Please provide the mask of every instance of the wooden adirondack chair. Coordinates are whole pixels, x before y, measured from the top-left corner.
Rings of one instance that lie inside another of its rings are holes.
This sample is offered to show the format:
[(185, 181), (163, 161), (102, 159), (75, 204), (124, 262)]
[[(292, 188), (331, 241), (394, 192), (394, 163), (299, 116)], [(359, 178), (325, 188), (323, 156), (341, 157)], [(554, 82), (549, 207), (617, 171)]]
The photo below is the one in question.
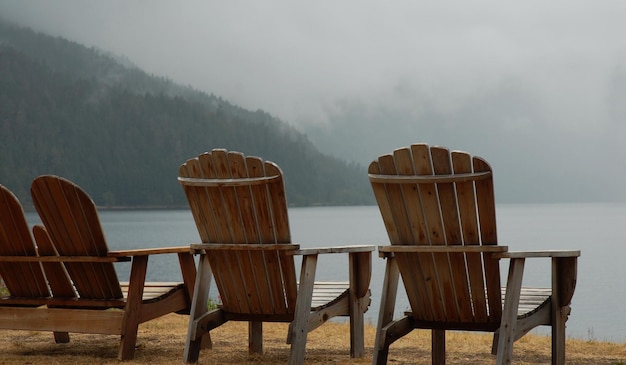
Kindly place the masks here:
[[(53, 293), (58, 296), (65, 297), (75, 296), (74, 290), (70, 284), (64, 269), (60, 263), (51, 261), (43, 262), (31, 258), (41, 256), (56, 256), (54, 248), (50, 246), (48, 240), (42, 240), (38, 248), (33, 241), (23, 209), (17, 197), (5, 187), (0, 184), (0, 276), (4, 281), (10, 295), (0, 297), (0, 328), (11, 328), (15, 325), (13, 317), (13, 307), (22, 306), (29, 309), (47, 304)], [(55, 343), (69, 343), (69, 334), (65, 332), (54, 332)], [(47, 280), (44, 268), (46, 269), (51, 280)], [(18, 312), (30, 312), (30, 310), (17, 309)], [(37, 234), (42, 234), (38, 229)]]
[[(578, 251), (507, 252), (507, 246), (497, 246), (492, 170), (485, 160), (462, 152), (452, 152), (444, 148), (418, 144), (379, 157), (369, 165), (369, 177), (392, 246), (379, 246), (379, 254), (387, 260), (374, 352), (373, 364), (386, 364), (390, 344), (416, 328), (432, 329), (432, 364), (445, 364), (445, 330), (489, 331), (495, 333), (492, 353), (497, 353), (497, 364), (511, 363), (513, 342), (538, 325), (552, 326), (552, 364), (565, 364), (565, 323), (570, 312), (570, 304), (575, 288)], [(522, 277), (525, 258), (546, 257), (552, 259), (552, 287), (545, 289), (522, 288)], [(393, 319), (399, 274), (405, 287), (411, 310), (399, 319)], [(501, 258), (511, 259), (506, 288), (501, 288), (499, 262)]]
[[(249, 321), (249, 352), (262, 353), (262, 322), (291, 322), (287, 341), (291, 343), (289, 364), (301, 364), (304, 360), (307, 334), (333, 316), (349, 316), (351, 331), (351, 357), (364, 356), (364, 313), (370, 304), (371, 246), (362, 246), (302, 249), (296, 244), (291, 244), (283, 177), (279, 166), (256, 157), (245, 157), (242, 153), (214, 150), (187, 161), (179, 168), (179, 180), (185, 192), (203, 244), (192, 244), (192, 249), (201, 254), (200, 258), (184, 359), (186, 363), (198, 361), (202, 334), (230, 320)], [(349, 283), (314, 283), (318, 255), (326, 253), (349, 253)], [(208, 311), (207, 304), (212, 274), (222, 302), (216, 310)], [(302, 255), (302, 265), (299, 284), (296, 277), (294, 255)]]
[[(45, 226), (37, 225), (33, 228), (37, 249), (33, 243), (21, 206), (13, 194), (2, 187), (0, 199), (0, 272), (6, 283), (11, 296), (0, 299), (0, 328), (29, 330), (54, 331), (56, 342), (69, 342), (69, 332), (121, 335), (118, 359), (125, 360), (133, 357), (139, 324), (171, 312), (189, 313), (195, 278), (195, 263), (189, 246), (117, 251), (108, 250), (94, 203), (85, 192), (72, 182), (55, 176), (41, 176), (34, 180), (31, 189), (34, 204)], [(145, 277), (149, 254), (177, 253), (180, 262), (184, 284), (172, 283), (145, 283)], [(132, 261), (130, 283), (120, 283), (113, 266), (113, 262)]]

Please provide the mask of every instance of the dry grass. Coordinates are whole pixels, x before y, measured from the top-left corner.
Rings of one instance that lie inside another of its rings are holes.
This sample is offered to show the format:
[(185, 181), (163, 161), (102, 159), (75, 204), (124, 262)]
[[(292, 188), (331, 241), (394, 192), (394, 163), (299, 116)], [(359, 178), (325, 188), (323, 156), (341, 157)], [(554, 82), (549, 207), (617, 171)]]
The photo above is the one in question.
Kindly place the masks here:
[[(119, 338), (114, 336), (88, 335), (73, 334), (70, 344), (55, 344), (50, 333), (3, 330), (0, 345), (1, 358), (0, 364), (116, 364)], [(249, 356), (247, 350), (247, 328), (245, 323), (226, 323), (212, 333), (214, 344), (213, 350), (204, 350), (200, 355), (200, 364), (278, 364), (287, 362), (289, 347), (285, 343), (287, 328), (286, 324), (265, 324), (265, 354), (261, 356)], [(127, 364), (176, 364), (182, 362), (182, 353), (186, 334), (187, 316), (169, 315), (141, 326), (135, 359)], [(343, 323), (330, 323), (311, 333), (308, 338), (306, 364), (370, 364), (375, 331), (372, 326), (366, 326), (366, 357), (362, 359), (349, 359), (348, 325)], [(490, 354), (491, 338), (490, 334), (481, 334), (453, 332), (447, 336), (448, 364), (477, 364), (494, 363), (494, 359)], [(579, 340), (567, 340), (567, 364), (626, 364), (626, 344)], [(389, 364), (430, 364), (430, 336), (428, 331), (415, 331), (392, 345)], [(515, 344), (514, 353), (516, 364), (550, 364), (550, 337), (530, 335), (523, 338)]]

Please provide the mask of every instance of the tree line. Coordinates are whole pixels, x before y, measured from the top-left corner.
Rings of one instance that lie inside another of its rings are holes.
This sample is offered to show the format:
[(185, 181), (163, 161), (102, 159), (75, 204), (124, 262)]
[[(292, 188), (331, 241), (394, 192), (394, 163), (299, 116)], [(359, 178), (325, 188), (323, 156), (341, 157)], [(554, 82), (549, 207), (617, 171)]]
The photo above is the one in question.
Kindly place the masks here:
[(41, 174), (51, 173), (69, 178), (83, 187), (101, 207), (173, 207), (186, 205), (184, 195), (176, 180), (179, 165), (189, 158), (214, 148), (224, 148), (262, 157), (275, 162), (281, 167), (285, 175), (288, 200), (291, 205), (357, 205), (374, 203), (364, 167), (320, 152), (307, 137), (288, 124), (261, 110), (249, 111), (232, 104), (222, 98), (179, 85), (165, 78), (149, 75), (127, 61), (100, 50), (0, 22), (0, 168), (0, 183), (14, 191), (26, 206), (30, 203), (29, 185), (33, 178)]

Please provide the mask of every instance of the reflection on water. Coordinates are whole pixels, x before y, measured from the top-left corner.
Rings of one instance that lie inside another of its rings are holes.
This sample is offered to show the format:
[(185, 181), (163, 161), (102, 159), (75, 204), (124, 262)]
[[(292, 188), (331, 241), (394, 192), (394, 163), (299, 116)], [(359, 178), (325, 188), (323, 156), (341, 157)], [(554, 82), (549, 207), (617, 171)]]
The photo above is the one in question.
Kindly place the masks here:
[[(498, 205), (498, 241), (512, 250), (560, 249), (579, 249), (583, 252), (579, 260), (578, 283), (572, 306), (572, 314), (568, 323), (568, 336), (576, 338), (621, 341), (626, 340), (626, 327), (621, 311), (626, 295), (624, 280), (626, 269), (622, 262), (626, 248), (626, 205), (610, 204), (551, 204), (547, 205)], [(331, 207), (289, 208), (292, 240), (304, 247), (315, 247), (360, 244), (380, 245), (389, 243), (377, 207)], [(134, 248), (185, 245), (199, 240), (191, 215), (187, 210), (163, 210), (159, 211), (101, 211), (100, 218), (111, 250)], [(148, 271), (148, 280), (163, 281), (181, 280), (176, 255), (165, 255), (161, 257), (151, 257)], [(347, 280), (347, 255), (324, 255), (319, 258), (317, 278), (321, 280)], [(366, 315), (371, 323), (376, 323), (385, 261), (373, 254), (372, 305)], [(545, 259), (527, 261), (524, 283), (531, 285), (548, 285), (550, 281), (550, 261)], [(120, 280), (127, 280), (130, 265), (125, 263), (116, 264)], [(408, 303), (401, 291), (397, 304), (398, 313), (408, 308)], [(29, 212), (28, 217), (30, 225), (38, 222), (37, 215)]]

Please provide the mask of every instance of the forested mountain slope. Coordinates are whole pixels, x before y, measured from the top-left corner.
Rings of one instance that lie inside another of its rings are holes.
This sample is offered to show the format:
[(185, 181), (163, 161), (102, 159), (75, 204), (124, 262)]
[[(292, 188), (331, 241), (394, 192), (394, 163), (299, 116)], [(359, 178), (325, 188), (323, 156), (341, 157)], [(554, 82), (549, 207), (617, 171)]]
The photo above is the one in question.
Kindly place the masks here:
[(132, 207), (180, 206), (187, 204), (176, 179), (178, 166), (188, 158), (215, 148), (225, 148), (263, 157), (279, 164), (285, 173), (289, 203), (293, 205), (352, 205), (373, 203), (365, 168), (319, 152), (306, 136), (284, 122), (263, 111), (247, 111), (218, 97), (182, 86), (164, 78), (148, 75), (127, 61), (95, 49), (0, 22), (0, 183), (12, 189), (25, 204), (30, 202), (28, 187), (35, 176), (46, 173), (61, 175), (75, 181), (89, 192), (98, 205)]

